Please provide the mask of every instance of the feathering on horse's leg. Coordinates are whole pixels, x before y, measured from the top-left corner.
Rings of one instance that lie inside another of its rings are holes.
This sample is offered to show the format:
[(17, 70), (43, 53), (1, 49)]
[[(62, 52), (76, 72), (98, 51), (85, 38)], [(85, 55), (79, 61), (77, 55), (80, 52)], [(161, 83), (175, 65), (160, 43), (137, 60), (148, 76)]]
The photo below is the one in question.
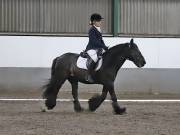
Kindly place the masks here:
[(109, 89), (109, 91), (111, 98), (112, 102), (112, 106), (114, 110), (114, 111), (116, 114), (120, 114), (120, 115), (126, 112), (126, 108), (124, 107), (121, 108), (119, 105), (117, 101), (117, 99), (114, 89), (114, 85), (110, 85), (108, 91)]
[(93, 96), (90, 100), (89, 98), (88, 104), (89, 102), (89, 110), (91, 111), (95, 111), (101, 104), (106, 98), (108, 90), (107, 91), (106, 87), (103, 87), (102, 94), (101, 95), (97, 95)]

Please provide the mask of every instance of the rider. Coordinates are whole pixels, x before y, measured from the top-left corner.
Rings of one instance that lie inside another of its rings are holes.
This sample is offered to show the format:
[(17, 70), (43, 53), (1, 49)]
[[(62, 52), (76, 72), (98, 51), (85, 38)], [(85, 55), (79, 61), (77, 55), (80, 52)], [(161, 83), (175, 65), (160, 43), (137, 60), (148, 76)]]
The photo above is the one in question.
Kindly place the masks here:
[(95, 13), (93, 14), (92, 14), (90, 18), (90, 22), (91, 28), (89, 30), (89, 34), (88, 32), (89, 38), (89, 42), (87, 46), (85, 51), (89, 54), (93, 51), (97, 53), (96, 54), (97, 58), (95, 59), (91, 59), (90, 66), (88, 68), (89, 76), (88, 74), (87, 81), (93, 81), (91, 77), (91, 74), (94, 69), (94, 62), (95, 64), (98, 60), (98, 56), (102, 51), (103, 50), (107, 51), (108, 49), (108, 48), (105, 44), (102, 38), (101, 27), (102, 23), (102, 19), (105, 19), (103, 18), (102, 18), (100, 14)]

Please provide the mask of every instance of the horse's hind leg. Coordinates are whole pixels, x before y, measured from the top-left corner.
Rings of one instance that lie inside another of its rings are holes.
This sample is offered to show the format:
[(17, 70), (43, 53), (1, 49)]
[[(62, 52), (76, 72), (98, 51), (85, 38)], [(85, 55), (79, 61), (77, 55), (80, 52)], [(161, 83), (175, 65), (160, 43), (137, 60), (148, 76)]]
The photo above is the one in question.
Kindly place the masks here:
[(106, 98), (107, 94), (108, 91), (106, 87), (104, 85), (102, 92), (102, 94), (101, 95), (97, 95), (93, 96), (90, 100), (89, 98), (88, 104), (89, 102), (89, 110), (91, 111), (95, 111), (101, 104)]
[(71, 84), (72, 88), (72, 95), (74, 99), (73, 104), (74, 102), (74, 109), (76, 112), (80, 112), (84, 110), (83, 109), (80, 104), (78, 97), (78, 81), (72, 78), (71, 78), (69, 79), (68, 79)]
[(56, 76), (52, 76), (48, 84), (47, 83), (47, 87), (43, 94), (43, 98), (47, 99), (45, 101), (45, 105), (46, 105), (48, 109), (53, 109), (56, 105), (56, 101), (57, 95), (59, 91), (59, 90), (65, 81), (66, 79), (67, 78), (63, 77), (60, 78), (55, 75)]

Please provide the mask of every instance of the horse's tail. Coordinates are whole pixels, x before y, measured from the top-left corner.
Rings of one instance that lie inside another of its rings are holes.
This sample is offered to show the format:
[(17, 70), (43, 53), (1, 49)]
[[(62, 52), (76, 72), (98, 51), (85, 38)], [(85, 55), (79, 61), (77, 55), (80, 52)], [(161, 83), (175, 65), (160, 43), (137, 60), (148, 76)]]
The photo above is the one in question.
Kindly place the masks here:
[(56, 63), (58, 57), (56, 57), (53, 61), (51, 69), (51, 75), (52, 77), (55, 73), (55, 69)]

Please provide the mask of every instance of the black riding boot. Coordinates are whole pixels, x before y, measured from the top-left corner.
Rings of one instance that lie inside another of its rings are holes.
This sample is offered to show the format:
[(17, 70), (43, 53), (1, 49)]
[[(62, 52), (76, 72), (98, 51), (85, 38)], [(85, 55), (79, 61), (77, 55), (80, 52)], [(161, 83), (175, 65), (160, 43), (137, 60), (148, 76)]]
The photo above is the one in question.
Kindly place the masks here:
[(94, 68), (95, 64), (93, 60), (91, 59), (90, 58), (89, 63), (87, 67), (88, 67), (88, 72), (87, 76), (86, 81), (90, 82), (94, 82), (93, 78), (92, 77), (93, 71), (94, 73)]

